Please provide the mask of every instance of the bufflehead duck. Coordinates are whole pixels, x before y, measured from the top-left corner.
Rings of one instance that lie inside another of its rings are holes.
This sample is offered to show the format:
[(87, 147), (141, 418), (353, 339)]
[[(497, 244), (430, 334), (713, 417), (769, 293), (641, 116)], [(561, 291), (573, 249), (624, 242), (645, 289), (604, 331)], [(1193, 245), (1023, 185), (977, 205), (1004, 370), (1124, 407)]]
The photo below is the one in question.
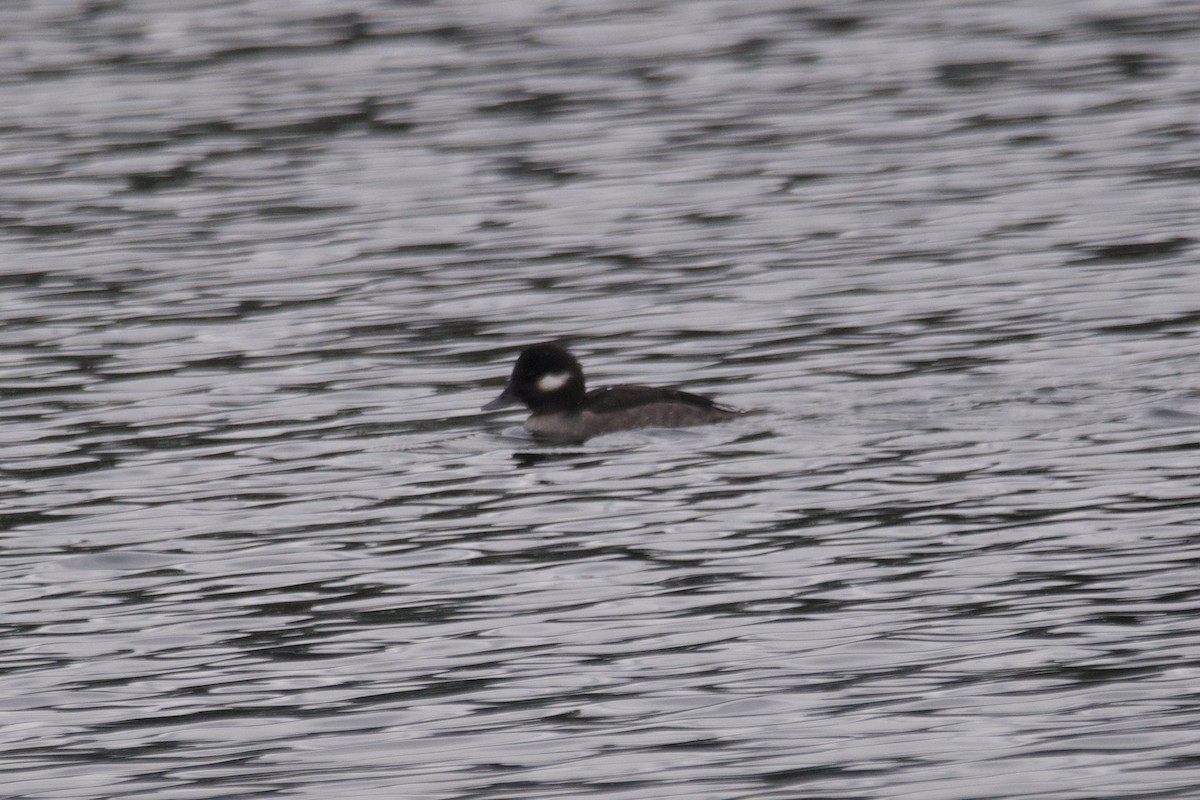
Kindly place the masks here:
[(554, 343), (543, 343), (526, 348), (518, 358), (507, 386), (496, 399), (484, 406), (482, 410), (491, 410), (518, 403), (526, 405), (533, 414), (523, 423), (526, 429), (537, 436), (562, 441), (582, 441), (597, 435), (645, 427), (679, 427), (706, 424), (730, 419), (745, 412), (718, 404), (707, 398), (682, 391), (634, 385), (621, 385), (586, 391), (583, 371), (578, 361), (564, 348)]

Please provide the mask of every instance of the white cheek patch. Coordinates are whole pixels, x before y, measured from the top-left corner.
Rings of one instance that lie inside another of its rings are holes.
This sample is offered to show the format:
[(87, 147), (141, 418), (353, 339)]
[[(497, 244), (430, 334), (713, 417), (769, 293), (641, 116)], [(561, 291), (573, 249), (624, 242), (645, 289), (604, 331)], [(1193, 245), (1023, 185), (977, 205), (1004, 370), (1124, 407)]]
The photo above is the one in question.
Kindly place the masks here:
[(560, 372), (547, 374), (539, 378), (536, 384), (538, 391), (545, 393), (550, 393), (562, 388), (570, 379), (572, 375), (568, 372)]

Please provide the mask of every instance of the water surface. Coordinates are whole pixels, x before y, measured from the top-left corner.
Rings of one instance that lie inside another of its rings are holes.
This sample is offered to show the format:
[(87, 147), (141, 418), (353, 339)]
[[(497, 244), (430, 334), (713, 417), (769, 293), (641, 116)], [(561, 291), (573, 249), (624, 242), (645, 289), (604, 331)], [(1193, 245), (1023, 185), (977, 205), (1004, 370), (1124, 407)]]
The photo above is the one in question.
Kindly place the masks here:
[[(178, 3), (11, 3), (0, 9), (4, 149), (0, 153), (0, 424), (4, 535), (0, 542), (0, 759), (10, 797), (800, 798), (1189, 798), (1200, 792), (1198, 461), (1197, 86), (1200, 19), (1191, 3), (947, 3), (534, 2)], [(624, 433), (565, 448), (529, 440), (515, 412), (481, 414), (524, 344), (557, 337), (572, 344), (593, 382), (676, 384), (767, 413), (712, 428)]]

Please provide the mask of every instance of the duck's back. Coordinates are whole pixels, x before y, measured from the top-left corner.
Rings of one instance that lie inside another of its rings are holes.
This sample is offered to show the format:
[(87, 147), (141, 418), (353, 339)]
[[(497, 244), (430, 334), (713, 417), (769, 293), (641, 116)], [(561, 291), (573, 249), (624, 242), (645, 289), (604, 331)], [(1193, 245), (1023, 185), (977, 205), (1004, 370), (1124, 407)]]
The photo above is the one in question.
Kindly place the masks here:
[(617, 385), (593, 390), (587, 393), (583, 408), (598, 414), (613, 414), (659, 406), (676, 409), (681, 418), (687, 418), (691, 415), (701, 415), (705, 422), (737, 416), (737, 410), (719, 404), (705, 397), (678, 390), (636, 385)]

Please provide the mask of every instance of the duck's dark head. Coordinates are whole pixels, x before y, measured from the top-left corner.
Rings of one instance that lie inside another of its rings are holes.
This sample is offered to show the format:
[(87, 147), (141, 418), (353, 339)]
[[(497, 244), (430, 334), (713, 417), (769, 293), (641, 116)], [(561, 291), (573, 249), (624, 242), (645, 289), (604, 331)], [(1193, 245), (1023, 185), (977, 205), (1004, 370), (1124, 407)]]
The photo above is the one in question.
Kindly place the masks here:
[(491, 410), (518, 403), (524, 403), (532, 412), (567, 411), (577, 408), (583, 403), (586, 392), (583, 371), (578, 361), (563, 347), (555, 343), (543, 343), (526, 348), (518, 358), (509, 381), (503, 392), (493, 401), (484, 406), (482, 410)]

